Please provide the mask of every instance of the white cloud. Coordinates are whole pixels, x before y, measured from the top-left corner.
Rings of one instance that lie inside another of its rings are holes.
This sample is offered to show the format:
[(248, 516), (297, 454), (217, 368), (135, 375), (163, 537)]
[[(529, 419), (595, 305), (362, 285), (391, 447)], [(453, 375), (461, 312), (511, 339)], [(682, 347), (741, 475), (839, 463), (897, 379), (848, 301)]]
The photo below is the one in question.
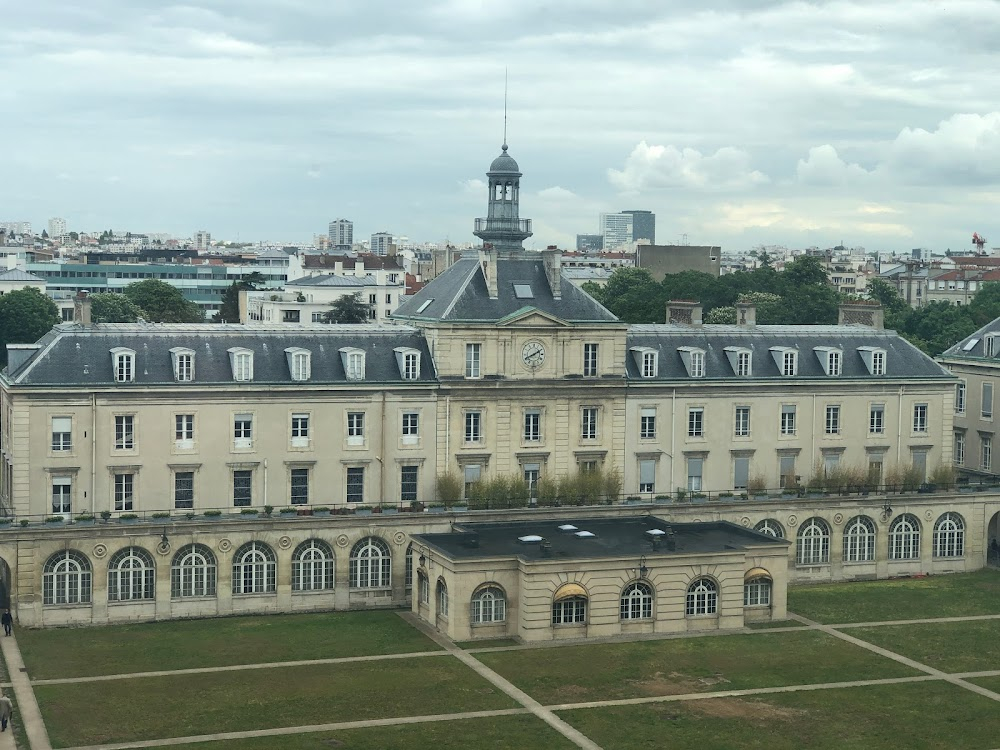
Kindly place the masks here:
[(538, 197), (543, 200), (548, 201), (562, 201), (575, 200), (578, 196), (571, 191), (559, 186), (552, 186), (538, 191)]
[(650, 145), (643, 141), (636, 145), (628, 157), (622, 170), (608, 169), (608, 178), (615, 187), (624, 192), (637, 192), (669, 188), (682, 188), (707, 191), (728, 190), (745, 190), (768, 182), (768, 176), (750, 168), (750, 154), (732, 147), (724, 147), (707, 156), (694, 149), (688, 148), (681, 150), (672, 145)]
[(930, 131), (919, 128), (903, 128), (891, 146), (884, 167), (892, 176), (912, 184), (935, 185), (948, 184), (983, 185), (1000, 183), (1000, 112), (991, 112), (985, 115), (971, 114), (957, 114), (939, 123), (936, 130)]
[(857, 164), (848, 164), (842, 160), (833, 146), (828, 144), (810, 148), (807, 159), (798, 161), (796, 172), (799, 182), (807, 185), (822, 186), (838, 185), (843, 186), (855, 183), (870, 177), (871, 173)]

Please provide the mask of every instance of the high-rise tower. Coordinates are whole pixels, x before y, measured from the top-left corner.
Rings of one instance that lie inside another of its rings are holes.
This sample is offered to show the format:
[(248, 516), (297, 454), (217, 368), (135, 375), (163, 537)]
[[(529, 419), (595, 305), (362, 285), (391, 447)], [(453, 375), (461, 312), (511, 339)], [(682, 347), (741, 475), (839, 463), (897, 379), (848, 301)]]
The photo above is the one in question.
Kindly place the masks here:
[(519, 219), (519, 179), (522, 175), (516, 162), (507, 152), (509, 147), (504, 142), (501, 155), (494, 159), (487, 174), (489, 194), (487, 218), (476, 218), (474, 234), (487, 244), (499, 251), (523, 251), (523, 241), (532, 235), (530, 219)]

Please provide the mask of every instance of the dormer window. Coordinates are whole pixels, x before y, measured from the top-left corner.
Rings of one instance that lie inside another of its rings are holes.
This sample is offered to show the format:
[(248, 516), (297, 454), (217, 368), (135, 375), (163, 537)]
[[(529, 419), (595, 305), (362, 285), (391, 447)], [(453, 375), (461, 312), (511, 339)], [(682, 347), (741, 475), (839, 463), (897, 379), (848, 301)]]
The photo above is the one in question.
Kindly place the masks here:
[(882, 376), (886, 375), (886, 350), (881, 348), (868, 346), (862, 346), (857, 349), (863, 360), (870, 375), (875, 376)]
[(297, 381), (308, 381), (311, 376), (311, 352), (306, 349), (295, 347), (290, 347), (285, 350), (289, 370), (292, 380)]
[(700, 378), (705, 376), (705, 351), (701, 349), (693, 347), (679, 347), (678, 350), (689, 376), (693, 378)]
[(994, 334), (989, 334), (983, 337), (984, 351), (984, 356), (989, 357), (995, 357), (1000, 351), (1000, 347), (997, 343), (998, 336)]
[(772, 347), (770, 350), (779, 372), (783, 376), (793, 376), (797, 375), (797, 358), (798, 352), (796, 349), (788, 347)]
[(177, 347), (169, 350), (171, 354), (174, 378), (176, 382), (189, 382), (194, 380), (194, 362), (195, 352), (190, 349)]
[(253, 380), (253, 351), (245, 348), (235, 347), (228, 350), (230, 357), (231, 367), (234, 380), (238, 382), (247, 382)]
[(828, 376), (840, 376), (842, 372), (842, 350), (831, 347), (814, 347), (816, 353), (821, 365)]
[(725, 352), (735, 375), (739, 377), (751, 377), (752, 373), (752, 352), (749, 348), (739, 347), (726, 347)]
[(133, 382), (135, 378), (135, 361), (136, 351), (122, 347), (117, 347), (110, 350), (112, 357), (114, 376), (116, 382)]
[(365, 351), (357, 348), (346, 347), (339, 350), (341, 354), (346, 377), (349, 380), (365, 380)]
[(637, 365), (642, 378), (651, 378), (656, 377), (658, 370), (658, 352), (654, 349), (647, 347), (633, 347), (632, 351), (635, 356)]
[(407, 380), (418, 380), (420, 372), (420, 354), (418, 350), (407, 347), (396, 347), (395, 351), (397, 362), (402, 379)]

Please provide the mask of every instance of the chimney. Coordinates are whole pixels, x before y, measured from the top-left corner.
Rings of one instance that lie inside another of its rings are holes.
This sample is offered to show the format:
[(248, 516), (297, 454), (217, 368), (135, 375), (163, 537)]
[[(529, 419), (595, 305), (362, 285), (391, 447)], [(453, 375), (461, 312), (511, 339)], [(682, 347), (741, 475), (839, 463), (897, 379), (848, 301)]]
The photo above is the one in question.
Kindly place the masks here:
[(838, 308), (838, 325), (859, 325), (881, 330), (884, 326), (884, 312), (879, 302), (864, 300), (854, 300), (841, 303)]
[(672, 300), (667, 302), (667, 318), (666, 322), (669, 324), (676, 324), (698, 326), (702, 325), (702, 306), (700, 302), (685, 300)]
[(737, 324), (741, 326), (756, 326), (756, 311), (755, 304), (750, 302), (744, 302), (738, 301), (736, 304), (736, 310)]
[(491, 247), (484, 247), (480, 253), (480, 262), (487, 286), (490, 299), (498, 299), (497, 260), (497, 251)]
[(9, 373), (14, 373), (38, 351), (42, 348), (37, 344), (7, 344), (7, 369)]
[(90, 326), (92, 323), (91, 306), (91, 301), (86, 291), (79, 291), (74, 299), (74, 321), (83, 326)]
[(546, 275), (552, 294), (555, 299), (561, 299), (561, 253), (553, 246), (542, 252), (542, 258)]

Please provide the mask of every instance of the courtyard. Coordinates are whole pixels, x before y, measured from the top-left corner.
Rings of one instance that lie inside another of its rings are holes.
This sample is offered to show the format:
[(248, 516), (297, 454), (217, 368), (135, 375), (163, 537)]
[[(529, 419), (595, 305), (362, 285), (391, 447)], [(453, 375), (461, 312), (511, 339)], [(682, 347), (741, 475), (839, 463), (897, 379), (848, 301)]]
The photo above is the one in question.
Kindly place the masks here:
[[(17, 630), (16, 639), (0, 639), (7, 662), (3, 691), (17, 699), (17, 748), (86, 750), (173, 746), (211, 750), (453, 748), (669, 748), (681, 750), (819, 748), (994, 750), (1000, 742), (1000, 571), (985, 570), (968, 574), (790, 588), (788, 605), (791, 620), (736, 632), (524, 645), (511, 641), (452, 643), (401, 611), (341, 612), (179, 621), (79, 629)], [(29, 721), (35, 703), (42, 721)]]

